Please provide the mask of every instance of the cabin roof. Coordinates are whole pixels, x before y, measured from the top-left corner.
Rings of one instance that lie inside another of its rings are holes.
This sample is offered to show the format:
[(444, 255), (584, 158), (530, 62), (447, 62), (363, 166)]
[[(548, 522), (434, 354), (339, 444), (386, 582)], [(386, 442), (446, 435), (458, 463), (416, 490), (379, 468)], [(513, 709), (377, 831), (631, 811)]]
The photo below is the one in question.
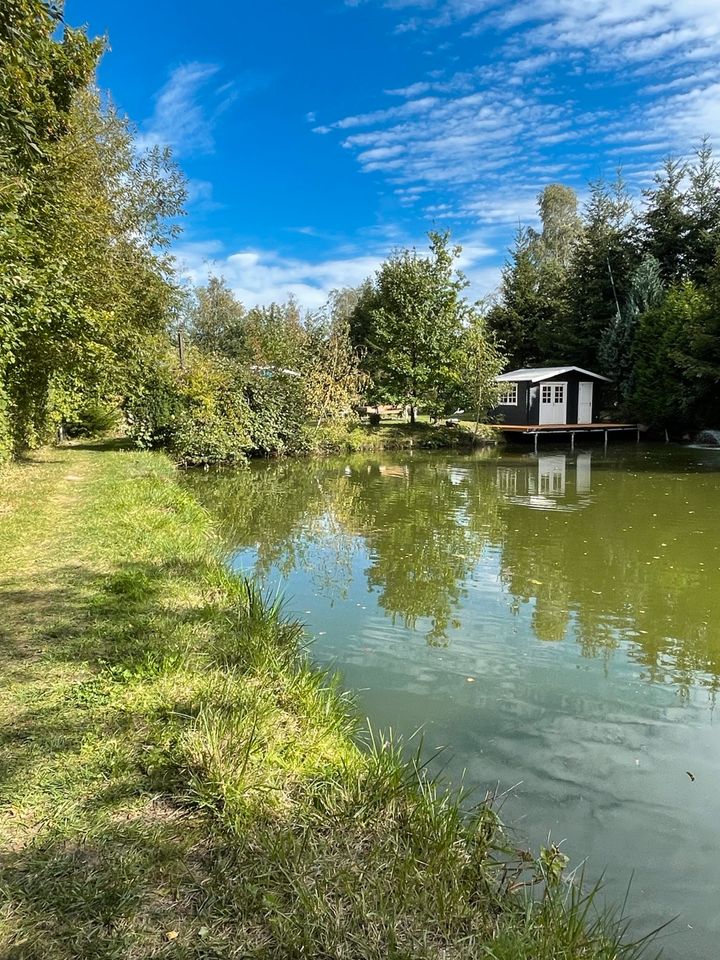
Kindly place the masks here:
[(523, 368), (507, 372), (495, 378), (497, 382), (508, 382), (529, 381), (534, 383), (549, 379), (568, 372), (577, 372), (599, 380), (610, 382), (610, 378), (576, 366), (559, 366), (553, 367)]

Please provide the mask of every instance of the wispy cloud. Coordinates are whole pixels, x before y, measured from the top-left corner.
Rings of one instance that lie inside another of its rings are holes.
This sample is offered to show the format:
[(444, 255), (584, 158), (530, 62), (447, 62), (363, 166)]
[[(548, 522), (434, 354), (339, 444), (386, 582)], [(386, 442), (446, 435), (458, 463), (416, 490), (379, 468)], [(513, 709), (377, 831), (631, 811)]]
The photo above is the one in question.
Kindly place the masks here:
[[(495, 0), (365, 0), (385, 6), (401, 31), (433, 31), (463, 50), (463, 71), (433, 70), (385, 93), (393, 103), (327, 123), (321, 132), (344, 134), (341, 146), (354, 152), (363, 171), (386, 179), (404, 206), (415, 206), (421, 212), (490, 225), (534, 217), (534, 197), (546, 182), (559, 177), (580, 188), (587, 178), (613, 174), (613, 167), (620, 162), (641, 186), (653, 164), (666, 152), (685, 152), (705, 134), (720, 142), (720, 21), (716, 0)], [(467, 58), (480, 45), (474, 68)], [(433, 42), (434, 51), (442, 50), (443, 42)]]
[(213, 149), (213, 108), (205, 105), (201, 98), (211, 79), (217, 76), (219, 69), (218, 65), (193, 62), (176, 68), (155, 98), (155, 106), (152, 116), (146, 120), (141, 129), (141, 146), (169, 145), (178, 153), (191, 151), (208, 152)]
[(215, 145), (215, 130), (220, 117), (240, 96), (251, 92), (264, 84), (263, 78), (247, 75), (228, 80), (222, 80), (220, 65), (211, 63), (191, 62), (175, 68), (164, 85), (156, 95), (153, 113), (140, 127), (139, 146), (169, 145), (177, 154), (200, 153), (212, 153)]

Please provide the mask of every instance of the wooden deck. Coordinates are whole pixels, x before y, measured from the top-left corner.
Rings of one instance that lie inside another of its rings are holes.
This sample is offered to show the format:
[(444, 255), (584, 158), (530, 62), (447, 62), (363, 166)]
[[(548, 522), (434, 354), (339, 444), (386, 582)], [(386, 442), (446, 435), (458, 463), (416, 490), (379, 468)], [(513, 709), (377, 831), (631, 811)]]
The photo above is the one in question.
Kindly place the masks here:
[(547, 434), (564, 435), (570, 437), (571, 447), (574, 448), (575, 435), (579, 433), (594, 433), (603, 432), (606, 446), (608, 441), (608, 433), (613, 432), (636, 432), (636, 438), (639, 443), (642, 428), (640, 424), (634, 423), (595, 422), (584, 424), (560, 424), (526, 425), (496, 424), (492, 426), (505, 433), (520, 434), (534, 437), (535, 449), (537, 450), (539, 436)]

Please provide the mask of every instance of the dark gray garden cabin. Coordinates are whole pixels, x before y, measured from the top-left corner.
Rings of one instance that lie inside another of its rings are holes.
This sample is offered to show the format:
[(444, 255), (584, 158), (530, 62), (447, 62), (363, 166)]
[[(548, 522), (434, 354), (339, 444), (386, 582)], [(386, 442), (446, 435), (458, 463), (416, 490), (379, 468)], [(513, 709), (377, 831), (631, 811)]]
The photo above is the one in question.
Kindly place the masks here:
[(500, 425), (528, 427), (586, 425), (594, 423), (599, 405), (598, 399), (599, 387), (610, 379), (599, 374), (574, 366), (555, 366), (557, 367), (524, 368), (507, 372), (496, 378), (504, 390), (499, 403), (492, 412), (494, 420)]

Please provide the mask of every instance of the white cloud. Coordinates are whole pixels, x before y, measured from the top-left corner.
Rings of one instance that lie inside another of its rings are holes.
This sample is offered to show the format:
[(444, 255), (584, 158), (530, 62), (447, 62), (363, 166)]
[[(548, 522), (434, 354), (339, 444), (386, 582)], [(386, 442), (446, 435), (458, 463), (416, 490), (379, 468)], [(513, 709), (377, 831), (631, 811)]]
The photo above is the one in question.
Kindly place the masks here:
[(219, 82), (220, 66), (212, 63), (191, 62), (181, 65), (172, 71), (167, 82), (156, 95), (154, 111), (141, 125), (138, 141), (140, 149), (156, 145), (172, 147), (177, 154), (198, 153), (211, 153), (214, 148), (214, 132), (219, 118), (240, 95), (250, 93), (265, 82), (263, 78), (247, 74), (229, 81)]
[(324, 303), (332, 289), (358, 285), (376, 270), (382, 260), (381, 256), (364, 255), (342, 258), (333, 258), (316, 262), (285, 256), (271, 250), (248, 249), (226, 254), (218, 243), (198, 244), (178, 244), (175, 253), (180, 269), (187, 278), (196, 284), (205, 282), (210, 274), (223, 276), (238, 298), (248, 306), (283, 301), (292, 293), (306, 309), (316, 309)]
[(200, 103), (200, 93), (219, 70), (218, 65), (194, 62), (176, 68), (155, 99), (155, 108), (152, 116), (142, 125), (139, 146), (169, 145), (179, 153), (190, 151), (210, 152), (213, 148), (212, 121), (211, 112)]
[(622, 164), (639, 186), (647, 180), (647, 170), (666, 152), (685, 152), (704, 135), (720, 142), (720, 0), (438, 0), (376, 0), (388, 9), (400, 11), (401, 27), (441, 31), (459, 24), (467, 50), (485, 33), (494, 55), (458, 72), (406, 77), (402, 86), (384, 92), (396, 100), (392, 105), (328, 122), (322, 132), (349, 131), (340, 143), (355, 154), (362, 171), (384, 178), (405, 206), (413, 205), (428, 216), (465, 219), (488, 225), (534, 218), (534, 197), (546, 183), (559, 177), (575, 186), (600, 175), (612, 175), (615, 164)]
[[(246, 249), (227, 254), (218, 242), (188, 243), (176, 245), (175, 253), (180, 271), (194, 284), (204, 283), (210, 274), (222, 276), (240, 300), (247, 306), (283, 301), (292, 293), (303, 307), (310, 310), (320, 307), (333, 289), (359, 285), (376, 271), (395, 245), (387, 240), (383, 243), (372, 244), (370, 252), (355, 252), (346, 256), (335, 255), (323, 260), (313, 261), (287, 256), (272, 250)], [(471, 234), (465, 239), (459, 265), (471, 281), (470, 296), (483, 297), (498, 284), (499, 268), (487, 262), (495, 258), (496, 250), (478, 234)], [(421, 250), (426, 249), (426, 240), (415, 244)]]

